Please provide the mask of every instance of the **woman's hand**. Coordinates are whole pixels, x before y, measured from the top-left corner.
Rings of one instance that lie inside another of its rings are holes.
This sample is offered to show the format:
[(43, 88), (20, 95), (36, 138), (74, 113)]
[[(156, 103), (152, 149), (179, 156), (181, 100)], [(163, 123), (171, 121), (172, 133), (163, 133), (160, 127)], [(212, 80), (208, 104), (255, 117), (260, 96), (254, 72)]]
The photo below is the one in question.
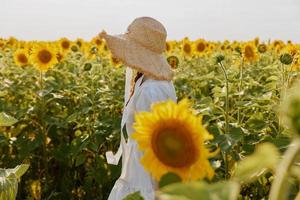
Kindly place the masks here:
[(99, 38), (101, 38), (101, 39), (105, 38), (106, 33), (107, 34), (105, 30), (101, 30), (103, 31), (98, 34)]

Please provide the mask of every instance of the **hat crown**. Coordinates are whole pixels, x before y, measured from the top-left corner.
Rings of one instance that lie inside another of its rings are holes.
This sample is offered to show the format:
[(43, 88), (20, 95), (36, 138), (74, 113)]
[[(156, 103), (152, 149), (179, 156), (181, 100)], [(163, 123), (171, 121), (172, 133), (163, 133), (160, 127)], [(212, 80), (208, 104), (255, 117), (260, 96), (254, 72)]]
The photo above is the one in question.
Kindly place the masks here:
[(162, 24), (156, 20), (150, 17), (142, 17), (135, 19), (128, 27), (128, 37), (141, 45), (146, 48), (150, 50), (160, 54), (164, 52), (166, 48), (166, 40), (167, 34), (166, 30)]

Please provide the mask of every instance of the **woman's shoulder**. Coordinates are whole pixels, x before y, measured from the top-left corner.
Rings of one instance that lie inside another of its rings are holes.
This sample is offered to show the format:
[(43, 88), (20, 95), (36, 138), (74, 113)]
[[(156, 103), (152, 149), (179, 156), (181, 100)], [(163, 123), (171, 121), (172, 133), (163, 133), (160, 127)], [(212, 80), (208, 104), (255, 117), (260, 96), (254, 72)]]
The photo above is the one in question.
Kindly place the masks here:
[(162, 80), (150, 79), (146, 79), (141, 85), (139, 89), (139, 91), (137, 95), (139, 96), (139, 94), (147, 95), (161, 95), (159, 94), (166, 95), (171, 95), (171, 96), (175, 94), (175, 88), (172, 81)]
[(173, 82), (172, 81), (164, 80), (159, 80), (150, 78), (146, 78), (142, 84), (142, 87), (146, 87), (161, 86), (169, 86), (173, 85)]

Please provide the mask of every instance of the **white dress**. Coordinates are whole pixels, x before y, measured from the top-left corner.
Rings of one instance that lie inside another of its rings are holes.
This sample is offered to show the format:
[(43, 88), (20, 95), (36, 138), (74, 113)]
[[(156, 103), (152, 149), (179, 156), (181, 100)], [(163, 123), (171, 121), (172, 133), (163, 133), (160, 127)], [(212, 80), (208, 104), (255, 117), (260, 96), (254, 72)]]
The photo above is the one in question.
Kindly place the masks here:
[[(134, 120), (134, 113), (141, 111), (150, 111), (150, 107), (153, 102), (162, 101), (169, 99), (171, 99), (175, 102), (177, 102), (176, 92), (172, 81), (160, 80), (154, 80), (143, 75), (136, 81), (134, 92), (123, 112), (121, 127), (121, 142), (118, 151), (115, 155), (110, 151), (106, 152), (106, 157), (108, 163), (117, 165), (121, 155), (122, 155), (122, 171), (120, 177), (116, 180), (115, 184), (110, 193), (108, 200), (121, 200), (129, 194), (134, 192), (139, 191), (145, 200), (154, 200), (154, 192), (157, 187), (157, 183), (143, 167), (140, 163), (140, 159), (143, 153), (137, 149), (137, 145), (136, 140), (129, 138), (126, 143), (122, 130), (123, 126), (126, 125), (126, 129), (129, 136), (135, 131), (132, 127)], [(141, 85), (141, 83), (144, 78), (144, 81)]]

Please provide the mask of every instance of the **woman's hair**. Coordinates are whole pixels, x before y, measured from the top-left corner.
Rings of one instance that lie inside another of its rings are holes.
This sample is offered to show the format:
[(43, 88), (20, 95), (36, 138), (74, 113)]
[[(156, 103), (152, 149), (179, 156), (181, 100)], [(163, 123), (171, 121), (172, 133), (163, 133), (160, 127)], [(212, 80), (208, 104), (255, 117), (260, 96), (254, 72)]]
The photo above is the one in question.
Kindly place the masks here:
[(143, 73), (138, 71), (135, 77), (134, 82), (136, 82), (143, 74)]

